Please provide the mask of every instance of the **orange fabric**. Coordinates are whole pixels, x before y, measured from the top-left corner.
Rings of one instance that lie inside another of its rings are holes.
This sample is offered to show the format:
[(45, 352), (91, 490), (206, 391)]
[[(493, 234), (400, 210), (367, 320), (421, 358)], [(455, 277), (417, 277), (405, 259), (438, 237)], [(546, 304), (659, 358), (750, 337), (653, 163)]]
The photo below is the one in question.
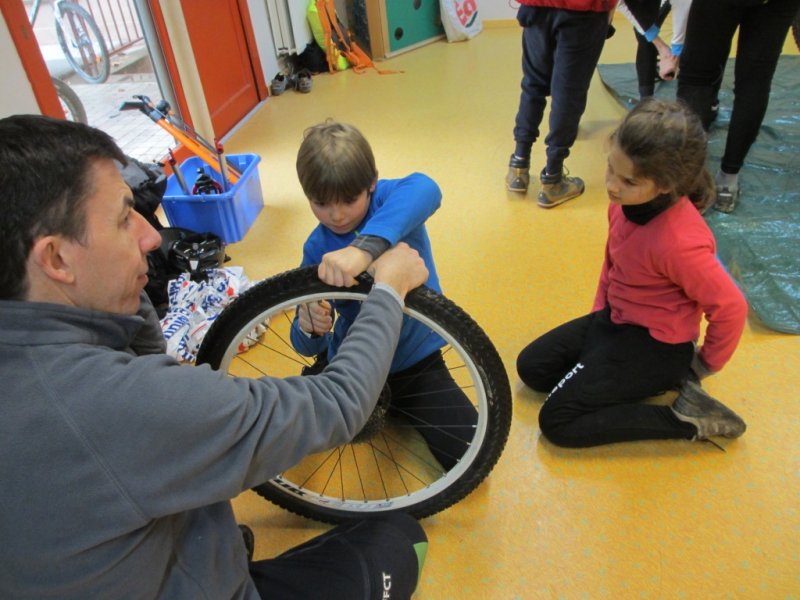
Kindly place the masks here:
[[(317, 9), (324, 34), (326, 56), (330, 72), (335, 73), (336, 50), (347, 58), (356, 73), (362, 73), (371, 68), (380, 74), (398, 73), (403, 71), (382, 70), (377, 68), (369, 56), (353, 41), (350, 32), (343, 32), (340, 26), (333, 0), (316, 0)], [(338, 40), (334, 40), (334, 32)]]

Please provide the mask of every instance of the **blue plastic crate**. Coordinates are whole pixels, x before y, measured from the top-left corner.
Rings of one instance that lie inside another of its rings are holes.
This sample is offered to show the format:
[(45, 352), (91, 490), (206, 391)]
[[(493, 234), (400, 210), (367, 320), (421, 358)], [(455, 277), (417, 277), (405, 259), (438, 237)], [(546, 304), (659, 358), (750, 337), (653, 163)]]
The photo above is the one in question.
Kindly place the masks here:
[[(232, 154), (226, 156), (227, 162), (237, 168), (242, 175), (236, 183), (226, 192), (220, 194), (198, 195), (186, 195), (175, 178), (174, 174), (169, 176), (162, 204), (170, 226), (184, 228), (197, 232), (212, 232), (219, 236), (226, 243), (233, 243), (241, 240), (254, 222), (263, 207), (263, 199), (257, 165), (261, 158), (255, 154)], [(205, 172), (221, 183), (220, 175), (213, 169), (198, 157), (190, 157), (179, 166), (190, 191), (197, 177), (197, 169), (203, 166)]]

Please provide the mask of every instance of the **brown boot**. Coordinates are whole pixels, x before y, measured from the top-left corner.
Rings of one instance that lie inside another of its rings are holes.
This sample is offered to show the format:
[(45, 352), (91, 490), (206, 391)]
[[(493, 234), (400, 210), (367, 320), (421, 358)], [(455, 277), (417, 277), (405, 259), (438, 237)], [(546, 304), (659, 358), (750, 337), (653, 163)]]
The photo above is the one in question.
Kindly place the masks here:
[(526, 193), (528, 188), (530, 179), (529, 170), (529, 160), (521, 159), (512, 153), (509, 163), (509, 169), (505, 180), (507, 189), (510, 191), (520, 193)]
[(582, 194), (585, 188), (584, 181), (577, 177), (571, 177), (562, 172), (554, 175), (549, 175), (542, 171), (540, 178), (542, 188), (538, 195), (538, 205), (543, 208), (552, 208)]

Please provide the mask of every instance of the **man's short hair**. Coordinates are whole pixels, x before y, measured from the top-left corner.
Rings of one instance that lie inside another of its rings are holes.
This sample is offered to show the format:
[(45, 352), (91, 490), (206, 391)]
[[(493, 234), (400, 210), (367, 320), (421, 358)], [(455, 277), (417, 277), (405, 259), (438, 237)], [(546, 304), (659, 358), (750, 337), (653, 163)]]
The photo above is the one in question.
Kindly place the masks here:
[(57, 234), (77, 241), (84, 240), (86, 224), (85, 205), (94, 188), (89, 175), (92, 162), (105, 157), (126, 164), (125, 155), (107, 133), (83, 124), (36, 115), (16, 115), (0, 119), (0, 220), (0, 299), (25, 299), (27, 292), (26, 262), (35, 240), (43, 236)]

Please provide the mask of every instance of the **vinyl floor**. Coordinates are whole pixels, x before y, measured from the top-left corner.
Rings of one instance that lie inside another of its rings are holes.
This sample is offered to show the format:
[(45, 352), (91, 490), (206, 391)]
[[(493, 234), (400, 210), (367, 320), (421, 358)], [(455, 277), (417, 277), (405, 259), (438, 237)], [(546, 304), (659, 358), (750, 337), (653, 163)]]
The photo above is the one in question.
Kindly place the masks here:
[[(721, 442), (724, 452), (710, 444), (685, 441), (648, 441), (577, 450), (558, 449), (541, 437), (536, 419), (544, 397), (523, 387), (515, 372), (516, 355), (529, 341), (558, 324), (587, 312), (592, 304), (605, 244), (607, 199), (603, 182), (608, 136), (624, 113), (595, 75), (577, 141), (566, 166), (584, 179), (588, 190), (579, 198), (549, 211), (536, 207), (536, 184), (525, 197), (506, 192), (503, 181), (512, 144), (512, 129), (519, 95), (521, 36), (516, 22), (496, 22), (471, 41), (452, 45), (440, 40), (379, 63), (381, 68), (404, 71), (398, 74), (340, 72), (314, 76), (311, 94), (289, 91), (266, 102), (226, 143), (227, 152), (255, 152), (261, 156), (260, 174), (265, 207), (244, 240), (227, 251), (251, 279), (259, 279), (299, 265), (303, 240), (316, 223), (295, 175), (295, 157), (305, 128), (330, 117), (357, 125), (372, 143), (381, 177), (399, 177), (418, 170), (436, 179), (444, 193), (443, 205), (427, 224), (445, 294), (467, 311), (489, 333), (505, 364), (513, 390), (514, 414), (508, 446), (493, 473), (470, 497), (422, 523), (431, 540), (428, 557), (415, 598), (420, 600), (477, 599), (800, 599), (800, 407), (798, 403), (800, 344), (796, 337), (770, 331), (751, 318), (733, 360), (705, 386), (745, 418), (749, 430), (740, 440)], [(326, 530), (328, 526), (291, 515), (247, 491), (233, 502), (238, 518), (256, 531), (256, 558), (267, 558)], [(617, 35), (607, 42), (600, 62), (633, 62), (636, 43), (626, 22), (617, 14)], [(534, 145), (532, 173), (542, 168), (545, 148), (541, 140)]]

